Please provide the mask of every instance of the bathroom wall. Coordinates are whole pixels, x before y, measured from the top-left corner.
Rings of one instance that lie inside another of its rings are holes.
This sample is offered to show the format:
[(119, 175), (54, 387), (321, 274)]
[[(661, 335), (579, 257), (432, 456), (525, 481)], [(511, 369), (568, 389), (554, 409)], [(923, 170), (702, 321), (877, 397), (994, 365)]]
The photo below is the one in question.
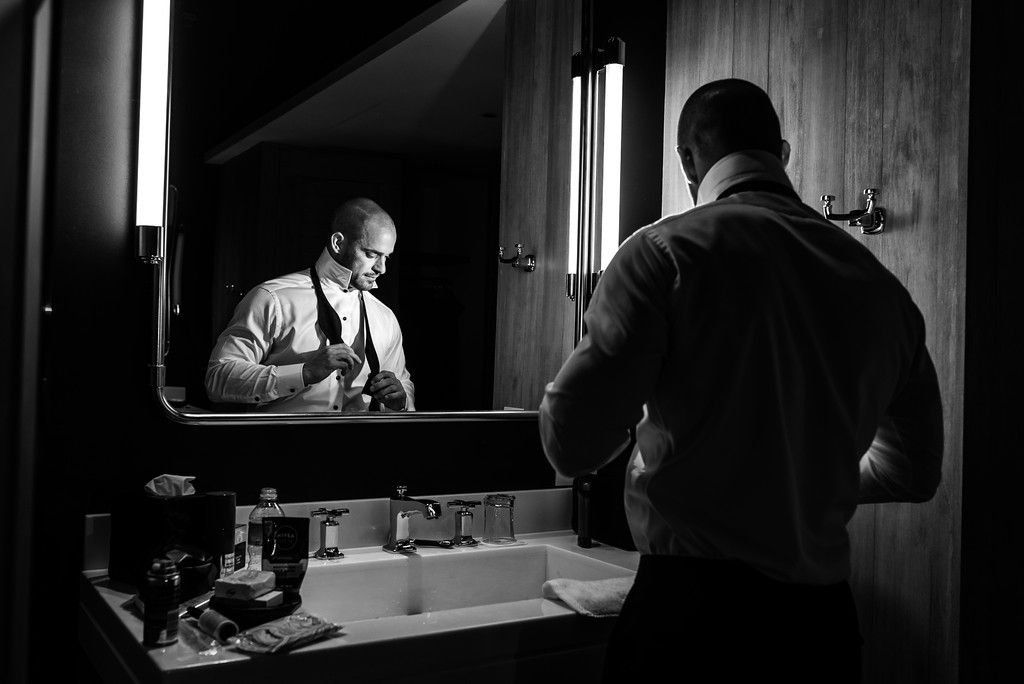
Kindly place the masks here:
[[(965, 305), (967, 142), (970, 9), (969, 0), (830, 1), (778, 0), (728, 2), (706, 0), (669, 3), (665, 112), (663, 206), (667, 214), (691, 206), (674, 151), (678, 113), (688, 94), (705, 81), (732, 76), (748, 79), (764, 87), (777, 105), (784, 135), (793, 147), (789, 172), (799, 194), (811, 206), (820, 207), (820, 194), (835, 194), (839, 211), (863, 205), (862, 188), (879, 186), (881, 206), (887, 207), (889, 224), (881, 236), (861, 236), (858, 229), (848, 229), (905, 283), (926, 318), (928, 346), (935, 360), (944, 400), (946, 439), (943, 482), (934, 500), (924, 505), (891, 504), (860, 507), (851, 524), (854, 587), (865, 641), (865, 681), (957, 682), (958, 663)], [(864, 331), (864, 344), (870, 344), (871, 331)]]
[(506, 87), (504, 100), (502, 170), (498, 244), (504, 247), (506, 255), (514, 254), (514, 243), (523, 243), (525, 254), (537, 254), (537, 271), (530, 273), (504, 265), (498, 269), (493, 408), (515, 407), (535, 411), (540, 404), (545, 384), (552, 379), (572, 348), (574, 328), (573, 304), (565, 295), (567, 240), (571, 114), (571, 59), (574, 49), (574, 26), (579, 20), (574, 0), (510, 0), (506, 12)]

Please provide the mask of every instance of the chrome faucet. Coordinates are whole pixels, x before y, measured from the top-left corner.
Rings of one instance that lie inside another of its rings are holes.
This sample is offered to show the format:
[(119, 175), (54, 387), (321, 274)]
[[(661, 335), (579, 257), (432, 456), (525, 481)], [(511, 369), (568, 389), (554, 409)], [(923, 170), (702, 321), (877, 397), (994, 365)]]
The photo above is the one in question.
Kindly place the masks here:
[(383, 550), (393, 553), (414, 553), (417, 549), (417, 545), (450, 548), (454, 545), (451, 540), (413, 539), (409, 530), (409, 518), (416, 515), (421, 515), (428, 520), (440, 519), (442, 512), (442, 507), (439, 501), (428, 499), (417, 499), (407, 496), (407, 487), (403, 485), (397, 485), (395, 494), (391, 496), (389, 503), (389, 532)]

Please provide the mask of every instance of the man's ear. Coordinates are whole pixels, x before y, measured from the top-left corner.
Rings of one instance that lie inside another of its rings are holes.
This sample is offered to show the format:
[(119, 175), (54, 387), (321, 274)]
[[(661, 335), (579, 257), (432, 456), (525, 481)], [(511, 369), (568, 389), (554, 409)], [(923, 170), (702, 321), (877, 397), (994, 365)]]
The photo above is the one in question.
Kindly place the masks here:
[(344, 234), (339, 231), (332, 234), (329, 239), (329, 244), (330, 248), (334, 254), (341, 254), (345, 238)]
[(790, 158), (791, 150), (791, 146), (786, 139), (781, 140), (779, 157), (784, 167), (788, 166)]
[(684, 178), (688, 185), (693, 186), (698, 184), (697, 175), (694, 156), (690, 148), (683, 146), (677, 146), (676, 148)]

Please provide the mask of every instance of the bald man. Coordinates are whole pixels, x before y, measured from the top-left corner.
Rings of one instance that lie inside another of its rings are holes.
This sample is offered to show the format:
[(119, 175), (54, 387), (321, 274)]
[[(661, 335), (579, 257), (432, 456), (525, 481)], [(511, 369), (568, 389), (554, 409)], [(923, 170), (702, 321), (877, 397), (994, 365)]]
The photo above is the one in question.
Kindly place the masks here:
[(859, 678), (861, 637), (849, 586), (850, 546), (846, 526), (859, 503), (929, 500), (939, 484), (943, 446), (942, 409), (935, 371), (925, 344), (925, 321), (902, 284), (856, 239), (801, 202), (784, 171), (791, 152), (767, 93), (749, 82), (732, 79), (705, 84), (687, 99), (679, 118), (677, 153), (695, 208), (639, 230), (624, 242), (600, 281), (585, 316), (587, 333), (548, 388), (540, 408), (540, 430), (546, 454), (558, 472), (572, 478), (603, 466), (627, 444), (629, 429), (636, 428), (636, 443), (626, 475), (624, 508), (641, 559), (608, 647), (605, 681), (654, 681), (662, 673), (678, 673), (677, 681), (857, 682)]
[(213, 402), (241, 404), (265, 412), (323, 412), (414, 411), (414, 387), (405, 363), (401, 329), (393, 312), (370, 293), (386, 270), (386, 263), (395, 248), (398, 233), (390, 216), (372, 200), (357, 197), (344, 203), (335, 211), (328, 243), (311, 268), (262, 283), (250, 291), (237, 306), (231, 321), (214, 346), (206, 373), (206, 392)]

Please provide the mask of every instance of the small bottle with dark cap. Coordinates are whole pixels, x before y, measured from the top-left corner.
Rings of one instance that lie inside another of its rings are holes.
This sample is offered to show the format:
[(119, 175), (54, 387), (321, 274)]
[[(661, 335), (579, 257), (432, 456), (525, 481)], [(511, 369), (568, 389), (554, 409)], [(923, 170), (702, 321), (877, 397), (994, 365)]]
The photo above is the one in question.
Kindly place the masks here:
[(181, 589), (181, 575), (174, 561), (167, 558), (155, 558), (147, 574), (140, 595), (143, 605), (143, 643), (148, 646), (165, 646), (175, 643), (178, 637), (179, 616)]

